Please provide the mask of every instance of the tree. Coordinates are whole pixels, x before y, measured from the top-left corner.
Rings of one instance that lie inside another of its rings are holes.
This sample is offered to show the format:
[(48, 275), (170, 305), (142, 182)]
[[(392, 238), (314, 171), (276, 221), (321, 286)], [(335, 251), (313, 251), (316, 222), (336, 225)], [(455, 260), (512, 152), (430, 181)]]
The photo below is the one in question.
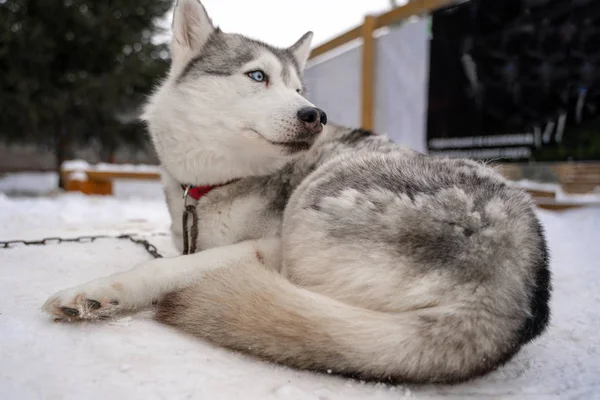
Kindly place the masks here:
[(168, 66), (168, 50), (165, 44), (156, 44), (153, 39), (161, 31), (157, 24), (172, 5), (170, 0), (0, 0), (0, 111), (0, 138), (9, 141), (26, 141), (54, 146), (58, 168), (68, 155), (71, 145), (87, 142), (93, 138), (98, 139), (110, 154), (122, 142), (140, 143), (145, 138), (144, 127), (135, 117), (142, 102), (156, 81), (165, 73)]

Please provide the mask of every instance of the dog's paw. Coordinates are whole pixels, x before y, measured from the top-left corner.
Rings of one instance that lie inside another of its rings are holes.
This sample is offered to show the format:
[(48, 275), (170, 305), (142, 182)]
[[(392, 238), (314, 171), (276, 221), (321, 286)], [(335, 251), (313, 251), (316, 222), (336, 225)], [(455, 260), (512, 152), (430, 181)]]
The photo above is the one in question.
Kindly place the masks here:
[(122, 305), (117, 292), (111, 288), (97, 288), (81, 286), (59, 292), (48, 299), (42, 307), (42, 310), (54, 316), (55, 320), (69, 322), (75, 320), (95, 320), (108, 318), (121, 310)]

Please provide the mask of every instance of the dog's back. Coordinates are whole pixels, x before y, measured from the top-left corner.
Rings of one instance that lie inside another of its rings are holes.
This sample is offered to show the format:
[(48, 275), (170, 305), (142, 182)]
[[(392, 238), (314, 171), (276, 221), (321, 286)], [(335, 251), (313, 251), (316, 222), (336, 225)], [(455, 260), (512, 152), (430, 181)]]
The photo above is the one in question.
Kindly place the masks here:
[(282, 239), (282, 275), (253, 264), (242, 270), (216, 270), (198, 285), (170, 295), (160, 304), (158, 318), (214, 343), (288, 365), (372, 379), (420, 382), (445, 382), (462, 380), (488, 372), (512, 357), (523, 345), (544, 330), (548, 322), (549, 273), (545, 240), (529, 197), (487, 167), (472, 161), (435, 158), (410, 152), (391, 150), (384, 140), (377, 146), (370, 136), (347, 132), (326, 143), (330, 150), (347, 146), (348, 137), (355, 137), (357, 151), (345, 152), (323, 163), (294, 190), (285, 210)]

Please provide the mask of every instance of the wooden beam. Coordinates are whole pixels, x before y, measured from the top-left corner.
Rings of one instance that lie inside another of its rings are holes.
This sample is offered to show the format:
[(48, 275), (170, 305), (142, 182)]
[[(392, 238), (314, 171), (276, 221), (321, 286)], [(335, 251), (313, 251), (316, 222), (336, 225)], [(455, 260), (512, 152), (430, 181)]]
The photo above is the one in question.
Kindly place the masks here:
[(534, 189), (529, 189), (525, 188), (524, 190), (534, 198), (538, 199), (541, 198), (548, 200), (549, 199), (555, 199), (557, 194), (553, 191)]
[(375, 41), (373, 36), (373, 32), (376, 25), (377, 17), (373, 16), (366, 16), (362, 28), (361, 34), (363, 39), (361, 63), (362, 67), (361, 74), (362, 99), (361, 108), (361, 125), (363, 129), (372, 130), (374, 127), (374, 86), (375, 82), (374, 78), (375, 64)]
[(436, 9), (451, 4), (457, 0), (416, 0), (404, 6), (396, 8), (379, 16), (366, 16), (363, 25), (350, 30), (335, 38), (313, 49), (310, 54), (309, 59), (319, 56), (360, 37), (363, 39), (361, 67), (362, 65), (361, 84), (362, 97), (361, 108), (361, 126), (365, 129), (374, 129), (374, 100), (375, 42), (373, 36), (373, 31), (377, 29), (397, 22), (413, 15), (429, 12)]
[(596, 208), (600, 207), (600, 203), (573, 203), (551, 200), (535, 198), (532, 200), (534, 200), (538, 208), (554, 211), (561, 211), (568, 210), (576, 208), (589, 208), (593, 207)]
[(100, 182), (105, 181), (110, 181), (114, 179), (124, 179), (147, 180), (160, 180), (161, 178), (160, 173), (148, 172), (140, 172), (118, 171), (95, 171), (89, 170), (85, 172), (87, 173), (88, 180)]
[(362, 32), (361, 25), (357, 27), (348, 31), (321, 45), (313, 49), (310, 54), (309, 59), (311, 59), (327, 52), (345, 44), (360, 37)]
[(68, 191), (78, 191), (90, 195), (113, 195), (113, 187), (111, 181), (95, 181), (85, 180), (87, 181), (71, 180), (67, 179), (65, 182), (65, 189)]
[[(396, 8), (375, 18), (376, 22), (375, 29), (392, 24), (401, 20), (424, 12), (428, 12), (455, 2), (455, 0), (416, 0), (404, 6)], [(310, 54), (309, 59), (314, 58), (360, 37), (361, 37), (363, 26), (358, 26), (313, 49)]]

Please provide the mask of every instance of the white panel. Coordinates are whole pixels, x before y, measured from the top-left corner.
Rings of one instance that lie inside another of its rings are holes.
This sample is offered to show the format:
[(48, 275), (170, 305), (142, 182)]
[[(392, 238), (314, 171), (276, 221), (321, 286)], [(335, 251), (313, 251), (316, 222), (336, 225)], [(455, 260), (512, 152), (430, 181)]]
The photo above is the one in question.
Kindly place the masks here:
[(387, 34), (381, 36), (376, 39), (375, 113), (375, 130), (386, 134), (396, 142), (422, 152), (426, 152), (426, 124), (428, 97), (429, 61), (428, 19), (420, 19), (395, 27), (391, 27)]
[(355, 47), (327, 59), (315, 60), (309, 64), (304, 74), (304, 80), (307, 91), (307, 99), (326, 112), (330, 121), (337, 124), (352, 127), (360, 127), (360, 73), (361, 69), (360, 58), (361, 47)]
[[(380, 30), (376, 36), (375, 107), (375, 131), (386, 134), (395, 141), (422, 152), (426, 152), (426, 117), (428, 98), (429, 58), (428, 19), (417, 19), (399, 26)], [(307, 96), (310, 101), (327, 112), (330, 121), (351, 127), (360, 127), (361, 81), (361, 56), (362, 46), (358, 40), (350, 46), (334, 50), (309, 62), (305, 75), (305, 83), (308, 91)]]

